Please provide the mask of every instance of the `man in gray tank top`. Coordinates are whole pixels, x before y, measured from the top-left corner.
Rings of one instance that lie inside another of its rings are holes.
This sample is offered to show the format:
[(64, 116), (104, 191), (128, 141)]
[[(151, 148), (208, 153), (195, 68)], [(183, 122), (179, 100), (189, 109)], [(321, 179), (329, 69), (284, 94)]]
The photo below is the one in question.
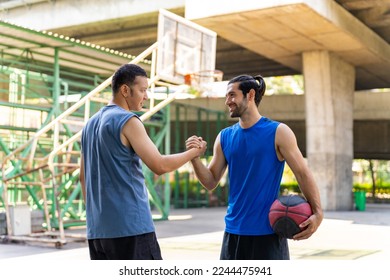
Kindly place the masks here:
[(206, 142), (199, 140), (194, 148), (181, 153), (169, 155), (162, 155), (149, 137), (141, 120), (132, 111), (140, 111), (147, 98), (148, 81), (146, 71), (135, 64), (127, 64), (120, 67), (112, 77), (112, 100), (88, 121), (82, 132), (81, 144), (82, 148), (80, 178), (84, 198), (86, 205), (87, 235), (91, 259), (120, 260), (130, 259), (137, 260), (143, 260), (162, 259), (149, 206), (149, 201), (142, 168), (142, 161), (155, 174), (160, 175), (175, 170), (194, 158), (203, 154), (206, 148)]

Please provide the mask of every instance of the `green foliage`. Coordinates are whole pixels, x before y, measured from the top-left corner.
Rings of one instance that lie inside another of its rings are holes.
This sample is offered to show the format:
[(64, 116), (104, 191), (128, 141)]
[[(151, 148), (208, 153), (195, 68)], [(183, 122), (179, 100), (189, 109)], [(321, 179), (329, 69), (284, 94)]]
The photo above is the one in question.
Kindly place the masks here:
[(201, 92), (200, 89), (195, 88), (195, 87), (192, 86), (188, 88), (188, 93), (194, 95), (195, 97), (199, 97), (201, 96)]
[(186, 181), (185, 179), (181, 179), (179, 183), (179, 194), (184, 194), (186, 191), (189, 199), (195, 199), (196, 197), (203, 196), (206, 194), (207, 190), (201, 186), (198, 180), (190, 180)]
[(202, 186), (193, 173), (183, 172), (181, 173), (176, 173), (174, 181), (171, 181), (171, 186), (173, 187), (171, 201), (175, 208), (188, 207), (219, 206), (226, 205), (227, 199), (227, 194), (228, 188), (221, 185), (212, 191), (209, 191)]
[(297, 182), (289, 182), (287, 183), (282, 183), (280, 187), (280, 195), (284, 195), (292, 193), (299, 193), (301, 192), (299, 188), (299, 186)]
[[(290, 183), (285, 183), (281, 184), (280, 191), (281, 194), (292, 193), (300, 193), (300, 191), (298, 183), (294, 182), (288, 182)], [(364, 191), (368, 193), (372, 193), (372, 185), (369, 183), (360, 183), (362, 184), (355, 183), (353, 186), (352, 191), (355, 192), (360, 191)], [(389, 194), (390, 196), (390, 182), (381, 182), (383, 183), (377, 185), (376, 189), (376, 193), (379, 194)]]
[[(366, 191), (364, 192), (371, 193), (372, 191), (372, 184), (368, 183), (355, 183), (353, 186), (353, 192), (362, 191)], [(390, 196), (390, 182), (381, 182), (381, 184), (378, 184), (376, 187), (376, 194), (389, 194)]]
[(303, 80), (303, 76), (301, 75), (295, 75), (291, 76), (281, 76), (269, 77), (265, 78), (265, 79), (267, 86), (267, 94), (303, 94), (304, 90)]

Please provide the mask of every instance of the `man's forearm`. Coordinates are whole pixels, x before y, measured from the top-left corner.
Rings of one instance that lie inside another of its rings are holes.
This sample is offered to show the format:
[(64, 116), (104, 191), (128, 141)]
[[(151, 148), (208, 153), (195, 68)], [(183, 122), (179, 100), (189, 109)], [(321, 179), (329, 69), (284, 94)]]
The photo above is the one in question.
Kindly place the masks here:
[(206, 189), (210, 190), (214, 189), (217, 185), (218, 183), (215, 179), (211, 171), (204, 165), (199, 157), (192, 159), (191, 161), (194, 170), (197, 177), (200, 182)]

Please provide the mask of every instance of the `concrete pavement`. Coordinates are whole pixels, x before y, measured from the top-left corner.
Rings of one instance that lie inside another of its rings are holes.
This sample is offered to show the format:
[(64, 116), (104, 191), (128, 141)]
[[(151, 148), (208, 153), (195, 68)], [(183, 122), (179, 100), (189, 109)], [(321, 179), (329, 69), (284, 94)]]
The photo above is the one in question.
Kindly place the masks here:
[[(325, 212), (323, 222), (317, 232), (310, 239), (302, 241), (289, 240), (291, 260), (390, 260), (390, 204), (367, 204), (366, 211), (347, 211)], [(164, 260), (218, 260), (224, 225), (224, 217), (226, 209), (222, 207), (216, 208), (172, 209), (169, 221), (156, 221), (156, 230)], [(85, 241), (65, 244), (62, 249), (56, 249), (51, 245), (10, 243), (0, 244), (0, 259), (16, 258), (20, 260), (89, 260), (87, 245)], [(80, 228), (71, 231), (84, 233), (85, 229)]]

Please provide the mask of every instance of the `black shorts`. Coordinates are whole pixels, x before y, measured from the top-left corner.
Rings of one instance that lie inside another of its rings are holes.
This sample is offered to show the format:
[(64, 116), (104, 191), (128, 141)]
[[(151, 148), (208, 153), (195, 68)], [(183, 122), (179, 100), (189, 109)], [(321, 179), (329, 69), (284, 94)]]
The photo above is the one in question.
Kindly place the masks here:
[(89, 250), (91, 260), (162, 260), (160, 248), (156, 236), (154, 232), (135, 236), (117, 238), (97, 239), (92, 239), (88, 240)]
[(221, 260), (288, 260), (290, 259), (287, 239), (279, 236), (275, 234), (259, 236), (248, 236), (231, 234), (226, 232), (224, 234), (220, 257)]

